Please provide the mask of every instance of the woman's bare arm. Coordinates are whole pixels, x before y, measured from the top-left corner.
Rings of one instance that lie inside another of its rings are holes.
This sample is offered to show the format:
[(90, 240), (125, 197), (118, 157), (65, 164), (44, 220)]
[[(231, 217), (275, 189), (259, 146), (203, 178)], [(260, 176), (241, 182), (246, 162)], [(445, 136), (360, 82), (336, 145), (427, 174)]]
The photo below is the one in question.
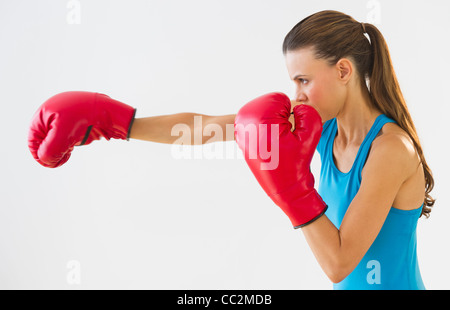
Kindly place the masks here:
[[(182, 144), (177, 130), (181, 128), (188, 129), (191, 133), (191, 139), (183, 139), (183, 144), (189, 144), (193, 145), (224, 141), (231, 141), (235, 139), (234, 134), (234, 123), (236, 115), (234, 114), (215, 116), (187, 112), (174, 114), (141, 118), (136, 118), (131, 129), (130, 138), (146, 141), (169, 144)], [(292, 108), (301, 103), (291, 100)], [(294, 119), (292, 114), (289, 120), (294, 128)], [(187, 141), (191, 143), (185, 143)]]
[[(135, 119), (130, 134), (130, 138), (146, 141), (170, 144), (188, 144), (195, 145), (222, 141), (229, 141), (234, 140), (234, 128), (233, 130), (235, 116), (234, 114), (219, 116), (212, 116), (194, 113), (178, 113), (169, 115), (155, 116)], [(188, 139), (179, 139), (183, 134), (189, 134)]]
[(337, 283), (341, 281), (352, 272), (368, 250), (380, 231), (394, 201), (399, 189), (403, 183), (417, 168), (417, 157), (413, 148), (406, 145), (398, 136), (386, 135), (374, 143), (363, 172), (361, 187), (351, 203), (338, 230), (325, 214), (316, 221), (302, 228), (304, 234), (307, 241), (320, 265), (332, 282)]

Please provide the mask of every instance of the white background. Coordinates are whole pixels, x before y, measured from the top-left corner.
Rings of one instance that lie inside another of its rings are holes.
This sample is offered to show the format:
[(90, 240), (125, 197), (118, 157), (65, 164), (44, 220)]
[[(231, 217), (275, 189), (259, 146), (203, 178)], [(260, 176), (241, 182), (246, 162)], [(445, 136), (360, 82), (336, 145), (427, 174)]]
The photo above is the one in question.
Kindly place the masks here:
[[(443, 0), (412, 1), (362, 0), (343, 1), (231, 0), (162, 0), (158, 1), (92, 0), (71, 1), (39, 0), (1, 0), (0, 5), (0, 92), (2, 145), (0, 155), (0, 289), (331, 289), (331, 284), (315, 260), (300, 230), (293, 230), (287, 217), (272, 203), (259, 186), (242, 158), (212, 159), (174, 159), (172, 146), (139, 141), (98, 141), (75, 150), (68, 163), (57, 169), (44, 168), (34, 161), (27, 147), (27, 131), (33, 112), (48, 98), (62, 91), (81, 90), (102, 92), (137, 108), (137, 117), (189, 112), (214, 115), (233, 114), (246, 102), (268, 92), (281, 91), (293, 96), (293, 86), (288, 76), (281, 49), (284, 36), (301, 19), (322, 9), (335, 9), (349, 14), (360, 21), (371, 21), (379, 27), (388, 42), (398, 77), (420, 136), (428, 162), (434, 173), (436, 185), (432, 195), (438, 200), (429, 220), (420, 219), (418, 227), (418, 254), (423, 278), (427, 289), (449, 289), (449, 214), (448, 116), (449, 58), (450, 2)], [(320, 161), (316, 156), (312, 170), (318, 176)], [(234, 141), (222, 146), (235, 149)]]

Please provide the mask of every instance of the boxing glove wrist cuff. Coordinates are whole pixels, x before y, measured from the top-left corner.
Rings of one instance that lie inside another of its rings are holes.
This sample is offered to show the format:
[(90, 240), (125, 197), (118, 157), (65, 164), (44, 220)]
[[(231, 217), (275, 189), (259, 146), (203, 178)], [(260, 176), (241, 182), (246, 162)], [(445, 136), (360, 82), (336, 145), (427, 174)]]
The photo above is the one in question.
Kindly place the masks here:
[[(129, 141), (131, 130), (132, 127), (134, 122), (137, 109), (134, 109), (133, 112), (127, 132), (126, 139), (128, 141)], [(80, 142), (80, 146), (85, 145), (85, 144), (88, 140), (88, 139), (93, 127), (93, 125), (88, 126), (88, 127), (84, 137), (81, 143)]]
[(131, 128), (132, 128), (134, 122), (137, 109), (135, 107), (133, 114), (128, 128), (126, 140), (129, 141), (131, 132)]
[[(303, 193), (299, 198), (295, 198), (288, 193), (283, 193), (284, 199), (282, 200), (278, 200), (278, 205), (284, 212), (287, 215), (295, 229), (300, 228), (309, 224), (313, 222), (325, 213), (327, 209), (327, 205), (320, 196), (314, 188), (307, 193)], [(291, 195), (294, 194), (291, 190), (290, 192)]]
[(303, 224), (302, 224), (295, 226), (294, 225), (294, 229), (296, 229), (304, 227), (312, 223), (318, 219), (323, 215), (324, 215), (328, 208), (328, 206), (326, 205), (323, 211), (318, 215), (309, 221)]

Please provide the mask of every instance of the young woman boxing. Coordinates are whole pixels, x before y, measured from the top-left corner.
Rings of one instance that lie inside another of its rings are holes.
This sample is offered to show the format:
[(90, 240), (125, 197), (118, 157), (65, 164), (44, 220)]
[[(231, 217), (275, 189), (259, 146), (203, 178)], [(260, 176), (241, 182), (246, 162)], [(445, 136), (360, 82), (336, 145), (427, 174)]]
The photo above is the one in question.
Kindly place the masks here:
[[(295, 131), (291, 132), (288, 119), (291, 108), (290, 100), (282, 94), (269, 94), (256, 99), (243, 107), (236, 116), (236, 138), (252, 171), (268, 195), (289, 217), (294, 227), (301, 227), (307, 241), (319, 263), (337, 289), (424, 289), (417, 258), (416, 227), (420, 215), (428, 216), (435, 200), (429, 195), (434, 183), (431, 171), (427, 164), (413, 123), (395, 75), (386, 43), (382, 35), (375, 26), (358, 22), (349, 16), (332, 10), (313, 14), (299, 23), (286, 36), (283, 45), (289, 75), (297, 86), (296, 99), (300, 104), (294, 107)], [(255, 147), (245, 137), (250, 135), (245, 128), (258, 124), (279, 125), (278, 136), (266, 130), (258, 130), (258, 141), (275, 147), (279, 145), (279, 166), (272, 170), (260, 169), (266, 160), (261, 156), (250, 156)], [(309, 168), (315, 148), (319, 152), (321, 159), (321, 170), (318, 194), (314, 188), (314, 179)]]
[[(295, 228), (301, 228), (311, 249), (322, 268), (337, 289), (424, 289), (417, 258), (416, 228), (419, 216), (428, 216), (435, 201), (430, 195), (434, 182), (431, 171), (426, 161), (413, 123), (395, 75), (386, 43), (382, 35), (374, 25), (361, 23), (342, 13), (333, 11), (323, 11), (305, 18), (288, 33), (282, 45), (289, 75), (296, 85), (296, 98), (292, 100), (282, 93), (273, 93), (262, 96), (244, 105), (236, 115), (212, 116), (190, 113), (134, 119), (134, 109), (102, 94), (75, 92), (63, 93), (49, 99), (36, 113), (30, 129), (29, 146), (34, 157), (44, 166), (56, 167), (66, 162), (74, 146), (89, 143), (101, 137), (126, 139), (131, 138), (163, 143), (174, 143), (177, 138), (171, 135), (173, 125), (183, 123), (200, 132), (210, 124), (216, 124), (225, 130), (227, 125), (234, 124), (236, 140), (251, 170), (266, 193), (286, 214)], [(314, 188), (314, 179), (310, 171), (311, 158), (317, 148), (321, 158), (321, 170), (318, 192)], [(278, 161), (275, 166), (267, 164), (270, 159), (260, 153), (261, 145), (269, 145), (277, 150)], [(200, 143), (220, 141), (234, 138), (204, 136)], [(203, 116), (202, 128), (195, 128), (194, 116)]]

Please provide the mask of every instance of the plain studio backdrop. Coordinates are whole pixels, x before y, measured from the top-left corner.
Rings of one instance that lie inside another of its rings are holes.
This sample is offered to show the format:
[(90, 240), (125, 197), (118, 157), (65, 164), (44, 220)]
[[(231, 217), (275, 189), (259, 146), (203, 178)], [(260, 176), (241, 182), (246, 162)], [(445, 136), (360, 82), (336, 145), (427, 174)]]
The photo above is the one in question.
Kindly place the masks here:
[[(429, 219), (420, 218), (418, 225), (418, 256), (424, 283), (428, 289), (448, 289), (450, 252), (449, 203), (448, 126), (449, 102), (447, 93), (450, 86), (448, 52), (450, 47), (447, 31), (450, 27), (450, 2), (443, 0), (414, 1), (360, 0), (345, 1), (229, 0), (202, 0), (118, 1), (104, 0), (54, 1), (54, 0), (0, 1), (0, 86), (2, 149), (0, 156), (0, 289), (331, 289), (331, 284), (316, 261), (300, 230), (294, 230), (288, 219), (260, 188), (233, 141), (181, 149), (168, 145), (139, 141), (100, 141), (75, 149), (69, 161), (58, 169), (44, 168), (34, 161), (27, 147), (27, 134), (32, 115), (45, 100), (59, 92), (77, 90), (101, 92), (137, 108), (137, 117), (193, 112), (211, 115), (235, 114), (242, 105), (256, 97), (269, 92), (280, 91), (293, 96), (294, 87), (289, 78), (281, 48), (284, 37), (293, 26), (308, 15), (326, 9), (342, 11), (358, 20), (377, 24), (388, 42), (395, 69), (422, 142), (427, 160), (433, 171), (436, 185), (432, 195), (438, 199)], [(312, 167), (315, 176), (320, 173), (320, 157), (316, 155)]]

